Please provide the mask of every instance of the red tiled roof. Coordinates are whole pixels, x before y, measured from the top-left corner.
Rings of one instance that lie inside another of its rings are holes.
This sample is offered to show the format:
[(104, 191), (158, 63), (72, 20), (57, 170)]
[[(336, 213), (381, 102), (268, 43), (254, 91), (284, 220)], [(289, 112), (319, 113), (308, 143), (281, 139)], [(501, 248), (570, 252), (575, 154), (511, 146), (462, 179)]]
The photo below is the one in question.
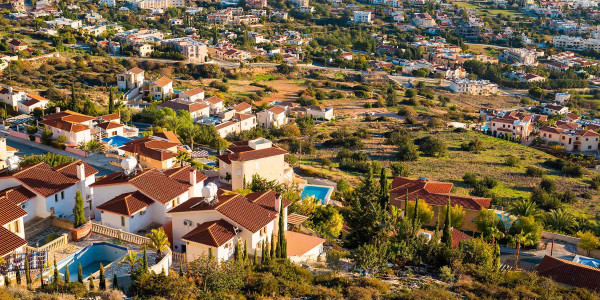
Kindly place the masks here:
[(27, 244), (27, 241), (5, 228), (0, 225), (0, 241), (2, 241), (0, 244), (0, 257), (4, 256)]
[(219, 220), (207, 222), (197, 225), (197, 227), (182, 237), (183, 240), (199, 243), (213, 247), (219, 247), (229, 241), (236, 236), (235, 230), (235, 226), (222, 219)]
[(97, 118), (107, 121), (116, 120), (120, 120), (120, 117), (118, 113), (112, 113), (114, 114), (109, 114), (100, 116)]
[(86, 178), (93, 175), (97, 174), (99, 171), (90, 165), (82, 161), (78, 160), (72, 162), (63, 164), (55, 167), (54, 169), (64, 175), (73, 179), (78, 179), (77, 176), (77, 168), (80, 163), (83, 163), (84, 167), (84, 175)]
[(461, 241), (474, 239), (474, 238), (461, 231), (457, 229), (453, 228), (451, 228), (452, 243), (451, 247), (454, 248), (458, 248)]
[(563, 132), (565, 130), (558, 128), (545, 126), (540, 129), (540, 132), (545, 132), (559, 134)]
[(12, 176), (34, 191), (46, 197), (48, 197), (61, 191), (73, 185), (79, 181), (77, 180), (66, 176), (52, 168), (44, 162), (41, 162), (36, 164), (22, 167), (21, 171), (15, 172)]
[(151, 136), (147, 136), (124, 143), (120, 148), (121, 150), (132, 153), (135, 153), (145, 157), (160, 161), (164, 161), (174, 157), (178, 154), (169, 150), (169, 149), (177, 146), (181, 144), (163, 139), (156, 139)]
[(247, 145), (247, 141), (245, 145), (236, 145), (227, 149), (234, 153), (231, 153), (217, 156), (218, 159), (228, 164), (232, 161), (247, 161), (259, 159), (278, 155), (287, 154), (287, 151), (277, 147), (272, 147), (264, 149), (255, 150)]
[(26, 188), (22, 186), (18, 186), (9, 188), (0, 191), (0, 211), (3, 213), (0, 213), (0, 227), (16, 220), (27, 215), (27, 212), (19, 206), (25, 202), (37, 196)]
[(130, 216), (134, 214), (148, 206), (154, 203), (154, 201), (139, 191), (134, 192), (126, 193), (119, 195), (112, 199), (96, 207), (99, 210), (125, 216)]
[(161, 132), (154, 133), (154, 136), (168, 140), (179, 145), (181, 145), (182, 144), (175, 133), (172, 131), (164, 130)]
[(256, 192), (245, 195), (248, 200), (274, 212), (278, 212), (280, 208), (279, 203), (278, 197), (283, 201), (283, 208), (288, 207), (291, 203), (285, 198), (280, 194), (273, 191), (263, 191), (261, 192)]
[(179, 94), (183, 94), (189, 97), (199, 94), (205, 91), (204, 90), (204, 89), (200, 87), (195, 87), (197, 88), (190, 89), (182, 92)]
[(183, 110), (190, 112), (195, 112), (209, 107), (209, 106), (203, 103), (197, 102), (192, 102), (181, 99), (175, 99), (173, 100), (164, 102), (158, 105), (159, 106), (165, 108), (167, 107), (173, 109), (174, 111)]
[(253, 106), (245, 102), (243, 102), (238, 104), (231, 108), (234, 110), (238, 112), (244, 111), (245, 110), (253, 108), (251, 107)]
[(35, 100), (42, 101), (49, 101), (49, 100), (39, 95), (35, 94), (27, 94), (27, 98), (28, 97)]
[(113, 129), (117, 128), (124, 127), (124, 125), (119, 123), (111, 122), (105, 122), (100, 124), (97, 126), (105, 130)]
[(280, 114), (285, 113), (285, 108), (284, 108), (280, 106), (275, 106), (270, 108), (267, 110), (275, 114)]
[(481, 210), (481, 208), (488, 208), (491, 203), (491, 199), (487, 198), (469, 196), (454, 194), (450, 193), (453, 183), (434, 182), (421, 179), (412, 179), (404, 177), (396, 177), (392, 182), (392, 188), (390, 191), (393, 201), (403, 201), (407, 196), (409, 201), (415, 201), (417, 198), (425, 201), (429, 204), (435, 206), (446, 206), (450, 200), (451, 205), (458, 205), (470, 210)]
[(285, 235), (287, 243), (287, 257), (297, 256), (301, 256), (305, 254), (316, 247), (325, 242), (325, 239), (320, 238), (315, 236), (310, 236), (305, 234), (289, 231), (285, 231)]
[(592, 130), (577, 130), (575, 131), (578, 135), (583, 136), (590, 137), (600, 136), (598, 133)]
[(154, 85), (155, 84), (160, 87), (163, 87), (172, 82), (172, 80), (170, 78), (166, 77), (161, 77), (161, 78), (155, 81), (154, 80)]
[(148, 196), (164, 204), (189, 191), (190, 185), (182, 183), (155, 169), (149, 169), (130, 177), (123, 174), (123, 172), (117, 172), (98, 179), (91, 187), (95, 187), (108, 185), (129, 183)]
[(537, 273), (541, 276), (550, 278), (560, 283), (572, 286), (590, 289), (593, 290), (600, 290), (600, 269), (566, 260), (546, 255), (537, 267)]
[(174, 213), (200, 211), (215, 210), (219, 212), (236, 223), (254, 233), (261, 229), (276, 218), (277, 214), (252, 201), (241, 195), (232, 193), (226, 193), (222, 190), (220, 190), (215, 203), (211, 205), (205, 202), (203, 197), (192, 198), (169, 211), (169, 213)]
[[(165, 174), (171, 178), (178, 181), (178, 182), (186, 184), (189, 184), (190, 180), (190, 174), (189, 174), (192, 170), (196, 169), (190, 166), (185, 166), (183, 167), (178, 167), (167, 170), (163, 172)], [(204, 174), (196, 170), (196, 183), (199, 183), (207, 179), (209, 177)]]
[(131, 69), (127, 71), (127, 72), (135, 74), (139, 74), (144, 72), (144, 70), (138, 67), (135, 67)]
[(89, 129), (89, 127), (82, 125), (64, 121), (59, 119), (53, 119), (51, 120), (44, 120), (40, 121), (40, 123), (51, 127), (57, 128), (64, 131), (73, 132), (79, 132), (84, 131)]
[(224, 101), (223, 99), (217, 96), (213, 96), (211, 97), (210, 97), (204, 100), (205, 101), (212, 104), (217, 104)]

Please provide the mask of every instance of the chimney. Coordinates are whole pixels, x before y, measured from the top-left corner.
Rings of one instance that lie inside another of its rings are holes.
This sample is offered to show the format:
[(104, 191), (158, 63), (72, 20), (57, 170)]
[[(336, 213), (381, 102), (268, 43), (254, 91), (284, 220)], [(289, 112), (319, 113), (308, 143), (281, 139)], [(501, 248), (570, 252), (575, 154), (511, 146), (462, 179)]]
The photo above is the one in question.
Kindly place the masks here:
[(60, 107), (57, 106), (55, 109), (55, 113), (59, 113), (61, 111)]
[(277, 194), (276, 196), (275, 203), (275, 210), (278, 212), (280, 212), (281, 208), (282, 199), (282, 195), (281, 194)]
[(196, 184), (196, 169), (194, 168), (193, 167), (190, 171), (189, 183), (193, 188)]
[(76, 164), (77, 172), (77, 177), (79, 180), (80, 181), (84, 181), (85, 179), (85, 168), (84, 163), (80, 161)]

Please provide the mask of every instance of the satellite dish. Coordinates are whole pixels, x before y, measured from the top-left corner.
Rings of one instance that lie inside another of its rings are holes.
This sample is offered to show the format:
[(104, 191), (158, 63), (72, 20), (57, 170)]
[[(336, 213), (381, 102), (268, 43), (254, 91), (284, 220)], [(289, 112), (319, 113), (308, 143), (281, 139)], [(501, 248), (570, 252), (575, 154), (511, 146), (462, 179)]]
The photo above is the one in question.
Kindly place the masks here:
[(204, 197), (206, 202), (210, 204), (212, 202), (216, 199), (218, 188), (215, 183), (211, 182), (202, 188), (201, 192), (203, 197)]
[(17, 156), (11, 156), (6, 159), (7, 166), (9, 171), (14, 171), (18, 169), (19, 168), (20, 158)]
[(127, 175), (131, 175), (135, 170), (136, 165), (137, 167), (137, 160), (136, 158), (132, 156), (128, 156), (127, 158), (121, 161), (121, 167), (123, 168), (124, 172)]

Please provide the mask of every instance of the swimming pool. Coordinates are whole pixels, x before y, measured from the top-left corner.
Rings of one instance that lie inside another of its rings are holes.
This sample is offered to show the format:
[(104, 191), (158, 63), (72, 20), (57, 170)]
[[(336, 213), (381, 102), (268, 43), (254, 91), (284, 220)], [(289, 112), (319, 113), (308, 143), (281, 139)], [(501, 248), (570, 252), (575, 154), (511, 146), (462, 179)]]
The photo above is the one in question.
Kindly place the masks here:
[(333, 191), (333, 188), (331, 187), (315, 185), (305, 185), (302, 192), (301, 197), (303, 199), (311, 196), (315, 198), (316, 199), (320, 200), (321, 204), (325, 205), (328, 204), (331, 195)]
[(574, 262), (597, 268), (600, 268), (600, 259), (595, 259), (583, 256), (578, 255), (577, 254), (573, 260), (573, 262)]
[(122, 146), (123, 144), (132, 140), (132, 139), (117, 135), (117, 136), (102, 138), (102, 142), (104, 142), (111, 146), (118, 147)]
[(70, 277), (71, 281), (77, 281), (78, 264), (81, 263), (82, 267), (82, 273), (84, 279), (99, 270), (100, 262), (105, 267), (111, 263), (121, 259), (128, 253), (126, 248), (103, 242), (92, 244), (78, 251), (74, 254), (60, 261), (57, 265), (62, 278), (67, 268), (69, 269)]

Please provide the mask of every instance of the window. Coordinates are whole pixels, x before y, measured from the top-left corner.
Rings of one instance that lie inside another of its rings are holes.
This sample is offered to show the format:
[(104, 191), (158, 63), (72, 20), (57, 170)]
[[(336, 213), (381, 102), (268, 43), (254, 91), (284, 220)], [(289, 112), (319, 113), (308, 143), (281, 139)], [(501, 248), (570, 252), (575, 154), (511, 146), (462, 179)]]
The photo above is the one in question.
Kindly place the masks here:
[(65, 194), (64, 191), (61, 191), (61, 200), (65, 198)]
[(59, 198), (58, 199), (58, 194), (55, 194), (54, 199), (55, 197), (55, 202), (58, 202)]
[(145, 210), (141, 210), (143, 211), (140, 211), (140, 216), (141, 216), (145, 215), (146, 211)]
[(588, 149), (592, 149), (592, 146), (590, 145), (589, 144)]
[(125, 217), (123, 216), (121, 216), (121, 226), (125, 226)]

